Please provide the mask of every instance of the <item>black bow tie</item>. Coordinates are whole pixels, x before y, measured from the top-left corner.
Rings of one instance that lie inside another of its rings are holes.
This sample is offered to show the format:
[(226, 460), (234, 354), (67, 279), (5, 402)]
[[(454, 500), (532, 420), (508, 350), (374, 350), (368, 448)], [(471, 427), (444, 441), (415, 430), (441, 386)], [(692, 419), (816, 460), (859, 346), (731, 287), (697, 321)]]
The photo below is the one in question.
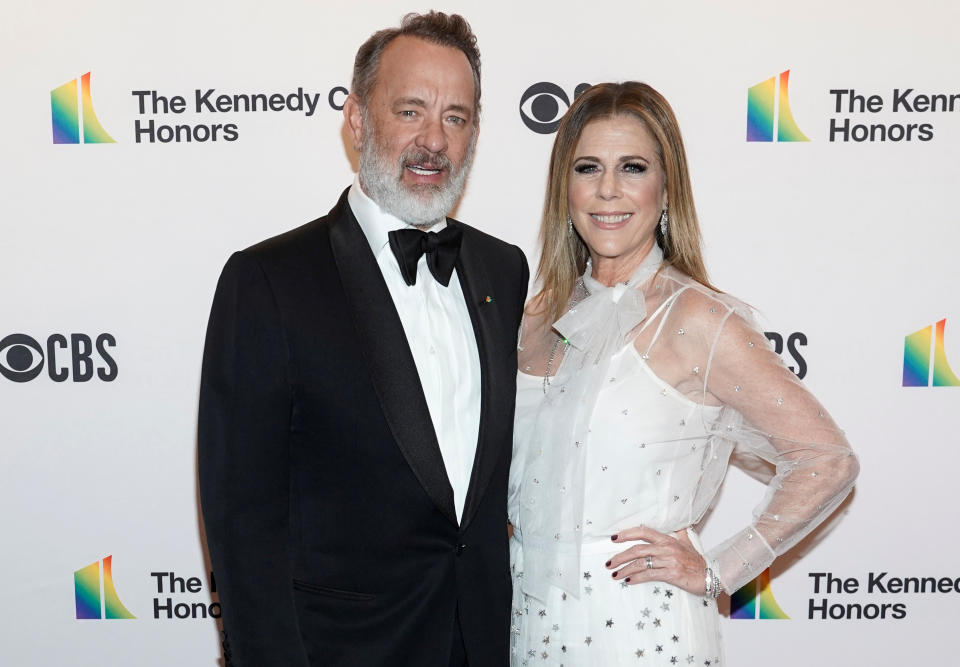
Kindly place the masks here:
[(388, 235), (390, 247), (397, 260), (403, 277), (407, 285), (415, 285), (417, 276), (417, 265), (422, 255), (426, 254), (428, 268), (436, 280), (444, 286), (448, 286), (460, 250), (462, 231), (459, 227), (449, 225), (438, 233), (421, 231), (416, 229), (404, 229), (391, 231)]

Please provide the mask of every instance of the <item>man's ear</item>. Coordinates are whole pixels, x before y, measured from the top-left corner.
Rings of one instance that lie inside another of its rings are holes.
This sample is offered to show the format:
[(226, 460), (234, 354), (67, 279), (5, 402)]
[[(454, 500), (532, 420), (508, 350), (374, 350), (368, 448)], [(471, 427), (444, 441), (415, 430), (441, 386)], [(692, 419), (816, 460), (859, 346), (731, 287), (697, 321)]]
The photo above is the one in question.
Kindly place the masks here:
[(351, 94), (344, 100), (343, 110), (344, 118), (350, 133), (353, 140), (353, 146), (355, 150), (359, 151), (361, 147), (363, 132), (363, 115), (361, 105), (355, 95)]

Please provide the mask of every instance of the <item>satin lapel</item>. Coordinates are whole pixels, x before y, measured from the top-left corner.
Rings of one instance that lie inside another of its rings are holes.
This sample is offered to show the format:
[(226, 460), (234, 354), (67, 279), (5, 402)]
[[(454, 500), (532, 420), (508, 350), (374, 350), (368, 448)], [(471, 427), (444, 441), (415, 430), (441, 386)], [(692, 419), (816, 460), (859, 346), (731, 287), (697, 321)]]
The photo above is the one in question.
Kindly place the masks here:
[[(501, 444), (498, 439), (490, 440), (491, 420), (495, 417), (494, 400), (494, 361), (499, 348), (495, 344), (496, 332), (500, 331), (500, 318), (495, 299), (487, 303), (486, 296), (496, 297), (487, 293), (490, 289), (489, 267), (470, 244), (471, 238), (466, 229), (456, 267), (457, 273), (471, 318), (478, 348), (481, 373), (481, 408), (477, 447), (461, 523), (462, 529), (467, 527), (478, 507), (496, 466)], [(455, 220), (448, 224), (457, 224)]]
[(348, 206), (344, 194), (338, 206), (340, 215), (331, 214), (329, 219), (332, 250), (351, 311), (359, 342), (366, 358), (368, 369), (384, 415), (400, 450), (429, 497), (452, 522), (457, 523), (453, 495), (414, 360), (409, 348), (399, 316), (367, 240)]

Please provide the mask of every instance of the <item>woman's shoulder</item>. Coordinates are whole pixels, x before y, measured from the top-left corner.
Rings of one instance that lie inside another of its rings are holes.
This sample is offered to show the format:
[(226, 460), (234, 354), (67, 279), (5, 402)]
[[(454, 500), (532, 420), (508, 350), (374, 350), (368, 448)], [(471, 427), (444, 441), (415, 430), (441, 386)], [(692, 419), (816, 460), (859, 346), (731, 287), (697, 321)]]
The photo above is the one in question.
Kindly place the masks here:
[(663, 284), (653, 286), (655, 290), (662, 290), (673, 303), (670, 307), (671, 314), (695, 325), (720, 325), (731, 318), (753, 324), (757, 316), (753, 308), (741, 299), (702, 283), (672, 266), (666, 266), (655, 280)]

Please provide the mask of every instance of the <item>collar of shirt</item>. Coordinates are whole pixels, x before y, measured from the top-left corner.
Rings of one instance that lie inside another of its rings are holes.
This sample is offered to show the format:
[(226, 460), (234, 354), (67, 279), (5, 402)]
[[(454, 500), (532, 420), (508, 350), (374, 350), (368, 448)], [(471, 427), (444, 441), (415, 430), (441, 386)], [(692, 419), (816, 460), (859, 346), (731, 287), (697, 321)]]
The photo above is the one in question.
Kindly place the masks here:
[[(376, 258), (389, 243), (388, 235), (390, 231), (415, 227), (386, 212), (364, 192), (359, 182), (359, 176), (356, 175), (348, 193), (348, 202)], [(439, 232), (447, 226), (445, 219), (431, 227), (429, 231)]]

